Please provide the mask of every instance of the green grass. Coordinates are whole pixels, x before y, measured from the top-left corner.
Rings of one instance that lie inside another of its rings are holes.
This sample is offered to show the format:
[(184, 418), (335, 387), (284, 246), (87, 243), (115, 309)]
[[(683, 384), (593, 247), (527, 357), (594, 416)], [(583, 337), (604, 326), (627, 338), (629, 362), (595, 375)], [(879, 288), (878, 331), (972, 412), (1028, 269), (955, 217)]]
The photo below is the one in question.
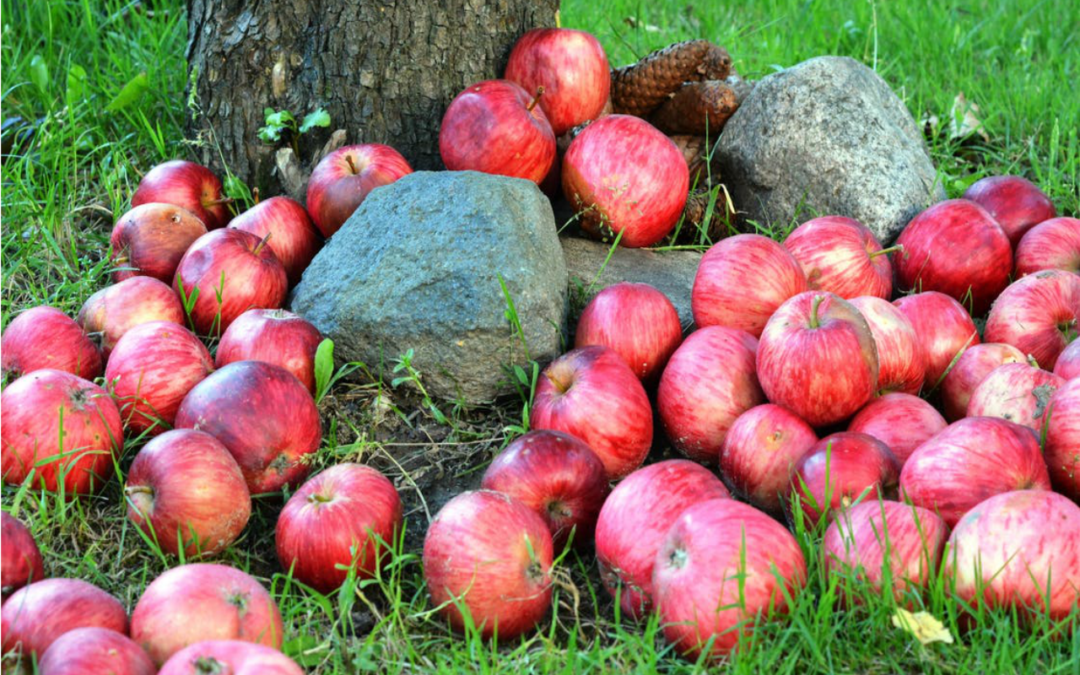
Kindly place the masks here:
[[(813, 2), (695, 3), (567, 0), (562, 24), (594, 31), (617, 66), (676, 40), (705, 36), (729, 48), (742, 75), (755, 78), (810, 57), (827, 53), (849, 55), (877, 68), (919, 118), (931, 114), (946, 122), (959, 92), (978, 105), (989, 140), (963, 143), (946, 135), (934, 137), (930, 147), (950, 197), (985, 174), (1012, 172), (1027, 175), (1052, 196), (1062, 214), (1080, 213), (1080, 100), (1072, 90), (1080, 72), (1080, 13), (1070, 0), (979, 2)], [(168, 0), (148, 6), (114, 0), (28, 3), (3, 0), (3, 118), (22, 117), (33, 129), (32, 138), (2, 168), (2, 324), (23, 308), (45, 302), (73, 314), (91, 292), (107, 283), (107, 237), (142, 174), (156, 162), (188, 152), (183, 137), (186, 30), (183, 3)], [(246, 534), (219, 558), (263, 578), (280, 604), (287, 626), (286, 651), (317, 673), (478, 671), (486, 673), (693, 672), (659, 640), (656, 620), (641, 626), (618, 616), (598, 581), (591, 555), (572, 553), (565, 559), (552, 619), (524, 641), (495, 648), (474, 636), (451, 636), (428, 603), (418, 559), (419, 528), (411, 527), (381, 579), (350, 586), (327, 598), (301, 588), (276, 566), (272, 536), (279, 498), (259, 498)], [(891, 624), (895, 603), (856, 586), (862, 605), (845, 610), (837, 598), (838, 577), (826, 578), (818, 563), (818, 534), (798, 532), (810, 567), (808, 588), (797, 596), (789, 619), (768, 624), (727, 667), (733, 673), (817, 673), (1080, 673), (1080, 636), (1052, 639), (1038, 629), (1033, 634), (1005, 612), (982, 616), (974, 629), (961, 632), (957, 607), (939, 582), (919, 602), (957, 636), (956, 644), (922, 646)], [(517, 410), (471, 410), (409, 398), (391, 385), (340, 382), (322, 404), (329, 422), (318, 466), (352, 459), (374, 463), (394, 477), (411, 508), (410, 523), (426, 522), (426, 500), (443, 481), (462, 481), (497, 450), (519, 423)], [(116, 594), (130, 608), (153, 577), (177, 561), (155, 553), (125, 518), (120, 481), (113, 481), (101, 495), (71, 504), (29, 490), (4, 487), (2, 506), (28, 523), (42, 548), (49, 575), (84, 578)], [(129, 465), (136, 444), (129, 443), (121, 471)], [(414, 372), (403, 365), (401, 375), (411, 381)]]

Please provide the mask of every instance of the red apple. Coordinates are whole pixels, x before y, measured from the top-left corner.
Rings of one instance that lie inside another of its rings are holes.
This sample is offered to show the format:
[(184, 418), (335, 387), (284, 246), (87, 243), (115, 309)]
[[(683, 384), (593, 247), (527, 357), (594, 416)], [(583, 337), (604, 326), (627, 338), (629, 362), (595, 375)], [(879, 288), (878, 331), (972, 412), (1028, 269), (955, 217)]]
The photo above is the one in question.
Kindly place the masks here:
[(869, 326), (857, 309), (846, 301), (830, 293), (811, 291), (793, 297), (782, 305), (768, 322), (762, 334), (757, 354), (757, 372), (763, 390), (769, 401), (784, 406), (815, 427), (826, 426), (846, 419), (862, 407), (877, 390), (879, 366), (876, 348)]
[(1080, 379), (1073, 379), (1064, 384), (1055, 392), (1050, 402), (1044, 448), (1044, 455), (1054, 489), (1080, 504)]
[(669, 138), (641, 118), (625, 115), (608, 115), (590, 124), (570, 144), (561, 166), (563, 191), (575, 210), (581, 214), (581, 226), (593, 236), (611, 240), (621, 233), (620, 245), (633, 248), (652, 246), (668, 235), (682, 214), (689, 187), (689, 172), (682, 153)]
[(662, 461), (637, 470), (617, 485), (606, 500), (600, 512), (596, 528), (596, 555), (602, 582), (610, 594), (618, 600), (622, 612), (636, 619), (645, 619), (653, 609), (652, 580), (656, 556), (669, 529), (683, 511), (697, 503), (730, 496), (723, 483), (706, 468), (687, 460), (675, 459)]
[(69, 631), (83, 627), (99, 627), (125, 635), (128, 631), (128, 616), (123, 606), (116, 598), (84, 580), (63, 578), (50, 578), (24, 586), (4, 601), (0, 613), (2, 617), (2, 647), (4, 655), (18, 650), (28, 661), (32, 653), (40, 658), (57, 639)]
[(289, 285), (284, 268), (265, 240), (238, 229), (225, 229), (208, 233), (192, 244), (179, 263), (174, 289), (191, 304), (190, 317), (196, 331), (201, 334), (218, 336), (243, 312), (251, 308), (279, 308), (285, 299)]
[(508, 80), (488, 80), (470, 86), (456, 96), (447, 109), (442, 121), (439, 137), (440, 154), (448, 170), (455, 171), (470, 170), (525, 179), (538, 184), (542, 182), (556, 158), (555, 136), (542, 108), (538, 104), (544, 93), (543, 87), (527, 91), (517, 84)]
[(207, 226), (195, 214), (182, 207), (163, 203), (147, 203), (135, 207), (126, 213), (116, 222), (110, 237), (111, 251), (112, 276), (114, 283), (138, 276), (149, 276), (169, 285), (173, 283), (177, 266), (187, 249), (198, 239), (207, 233)]
[(52, 369), (71, 373), (89, 381), (102, 373), (103, 361), (98, 347), (83, 332), (77, 323), (61, 311), (47, 306), (38, 306), (24, 311), (14, 318), (4, 331), (0, 343), (0, 358), (4, 375), (20, 376), (41, 369)]
[(1080, 377), (1080, 339), (1074, 339), (1061, 353), (1053, 370), (1054, 374), (1068, 380)]
[(1034, 358), (1042, 369), (1053, 370), (1059, 355), (1080, 330), (1080, 276), (1060, 270), (1044, 270), (1019, 279), (1002, 292), (991, 310), (986, 323), (984, 334), (987, 341), (1010, 344)]
[(68, 631), (55, 640), (45, 652), (38, 664), (38, 674), (45, 675), (154, 675), (157, 671), (146, 652), (127, 636), (110, 629), (96, 627), (85, 627)]
[(878, 439), (863, 433), (847, 431), (826, 436), (810, 448), (796, 464), (791, 479), (792, 494), (800, 496), (803, 513), (814, 527), (823, 517), (832, 518), (835, 510), (846, 507), (856, 502), (889, 498), (895, 494), (900, 472), (900, 463), (887, 446)]
[(314, 395), (316, 387), (315, 374), (315, 355), (323, 338), (318, 329), (298, 315), (282, 309), (251, 309), (240, 315), (223, 334), (216, 353), (216, 366), (220, 368), (234, 362), (247, 360), (260, 361), (277, 365), (289, 371)]
[(938, 386), (958, 355), (971, 346), (980, 344), (979, 334), (971, 317), (959, 302), (944, 294), (932, 291), (900, 297), (893, 303), (905, 316), (913, 326), (923, 351), (925, 368), (924, 388), (931, 390)]
[(766, 402), (756, 372), (757, 339), (744, 331), (720, 326), (710, 326), (693, 332), (673, 354), (662, 374), (657, 393), (657, 407), (667, 436), (674, 447), (689, 458), (702, 463), (715, 464), (729, 429), (738, 417), (752, 407)]
[(488, 467), (481, 482), (481, 488), (507, 494), (538, 513), (551, 530), (556, 549), (563, 549), (572, 536), (574, 544), (592, 543), (597, 517), (609, 491), (606, 473), (602, 462), (586, 444), (573, 436), (553, 431), (532, 431), (512, 442)]
[(1025, 363), (1007, 363), (996, 368), (973, 390), (966, 413), (971, 417), (999, 417), (1031, 428), (1037, 433), (1041, 433), (1046, 422), (1046, 414), (1051, 398), (1056, 390), (1065, 384), (1065, 380), (1049, 372)]
[(307, 209), (315, 225), (325, 238), (329, 238), (344, 224), (372, 190), (391, 183), (414, 171), (403, 156), (394, 149), (386, 145), (372, 143), (342, 147), (323, 158), (312, 172), (307, 189)]
[(303, 460), (318, 450), (321, 440), (321, 420), (312, 396), (295, 377), (280, 367), (256, 361), (242, 361), (225, 366), (195, 386), (184, 399), (177, 413), (175, 427), (205, 431), (223, 443), (238, 462), (252, 495), (276, 491), (304, 480), (311, 467)]
[(115, 458), (120, 456), (124, 443), (120, 413), (107, 392), (97, 385), (66, 372), (44, 369), (25, 375), (6, 387), (0, 395), (0, 436), (2, 440), (2, 471), (4, 484), (20, 485), (33, 472), (31, 488), (41, 487), (54, 492), (63, 490), (67, 497), (94, 492), (113, 476)]
[(185, 321), (185, 314), (179, 299), (170, 286), (152, 277), (140, 276), (130, 278), (100, 290), (89, 297), (75, 319), (87, 334), (98, 338), (103, 355), (107, 360), (120, 337), (135, 326), (153, 321), (163, 321), (183, 325)]
[(225, 675), (304, 675), (304, 671), (291, 659), (279, 651), (262, 645), (236, 640), (208, 640), (195, 643), (174, 654), (162, 667), (157, 675), (206, 675), (218, 673)]
[(179, 406), (189, 391), (214, 371), (212, 358), (204, 345), (186, 327), (165, 321), (155, 321), (142, 324), (130, 330), (118, 341), (111, 354), (105, 374), (106, 380), (118, 404), (125, 426), (132, 432), (158, 434), (170, 428), (174, 423)]
[(186, 559), (216, 554), (234, 542), (247, 523), (251, 512), (250, 494), (239, 467), (227, 449), (209, 434), (182, 429), (169, 431), (153, 439), (138, 452), (131, 466), (124, 491), (128, 506), (127, 517), (167, 553), (175, 555), (183, 548)]
[(870, 296), (860, 296), (850, 301), (867, 322), (874, 340), (879, 360), (878, 393), (883, 394), (895, 392), (917, 395), (923, 386), (925, 374), (924, 354), (915, 328), (902, 311), (886, 300)]
[(993, 496), (975, 505), (956, 526), (949, 538), (943, 574), (949, 590), (969, 607), (1005, 608), (1015, 610), (1023, 616), (1037, 610), (1056, 622), (1074, 616), (1080, 600), (1080, 540), (1075, 534), (1080, 531), (1080, 506), (1053, 492), (1030, 490), (1019, 490)]
[(810, 289), (807, 280), (798, 262), (781, 244), (761, 235), (741, 234), (721, 240), (707, 251), (701, 259), (694, 281), (691, 300), (695, 324), (699, 327), (721, 325), (746, 331), (756, 337), (760, 336), (769, 318), (787, 300)]
[(519, 38), (510, 54), (505, 73), (505, 78), (518, 84), (525, 90), (532, 92), (543, 86), (544, 93), (539, 103), (557, 137), (587, 121), (597, 119), (607, 103), (610, 86), (609, 64), (602, 46), (594, 36), (584, 31), (560, 28), (538, 28), (529, 31)]
[(2, 526), (2, 563), (0, 567), (0, 585), (2, 585), (2, 596), (5, 600), (12, 592), (30, 583), (41, 580), (45, 577), (42, 557), (34, 538), (26, 527), (17, 519), (4, 510), (0, 515)]
[(239, 640), (281, 649), (283, 635), (283, 624), (277, 605), (266, 590), (256, 579), (237, 569), (219, 564), (200, 563), (180, 565), (164, 572), (149, 585), (139, 599), (131, 615), (131, 638), (145, 649), (156, 664), (160, 665), (186, 646), (206, 640)]
[(1009, 363), (1025, 363), (1024, 354), (1010, 345), (998, 343), (984, 343), (967, 348), (948, 372), (941, 384), (941, 391), (945, 415), (951, 422), (966, 417), (970, 398), (976, 387), (998, 366)]
[(848, 300), (862, 295), (887, 299), (891, 296), (893, 271), (888, 256), (894, 249), (884, 250), (872, 232), (857, 220), (840, 216), (824, 216), (807, 221), (792, 231), (782, 244), (799, 263), (806, 276), (810, 289), (830, 292)]
[(203, 222), (208, 230), (225, 227), (233, 216), (228, 206), (233, 200), (224, 196), (221, 181), (206, 167), (184, 160), (173, 160), (153, 167), (141, 180), (131, 200), (132, 208), (149, 203), (165, 203), (185, 208)]
[(463, 492), (447, 502), (432, 521), (425, 537), (423, 555), (424, 576), (434, 605), (454, 629), (461, 631), (467, 625), (476, 627), (484, 638), (512, 639), (535, 627), (547, 612), (551, 604), (553, 547), (550, 531), (544, 522), (532, 509), (504, 494), (487, 490)]
[(750, 638), (755, 625), (773, 616), (786, 613), (789, 604), (806, 583), (807, 571), (802, 551), (793, 535), (774, 519), (748, 505), (727, 498), (696, 503), (682, 513), (668, 532), (656, 557), (653, 579), (654, 593), (665, 638), (678, 652), (691, 659), (697, 659), (711, 638), (708, 654), (715, 659), (736, 649), (741, 640)]
[(902, 470), (900, 480), (901, 495), (914, 504), (937, 512), (952, 528), (968, 510), (988, 497), (1013, 490), (1032, 489), (1050, 490), (1049, 476), (1036, 436), (1030, 429), (999, 418), (972, 417), (957, 421), (922, 445), (909, 457)]
[(986, 177), (972, 184), (965, 192), (963, 197), (980, 205), (993, 217), (1009, 237), (1011, 245), (1015, 246), (1030, 228), (1057, 215), (1055, 207), (1047, 195), (1029, 181), (1019, 176), (1002, 175)]
[(403, 520), (401, 499), (392, 483), (377, 470), (353, 462), (331, 466), (305, 483), (289, 500), (278, 518), (276, 529), (276, 549), (282, 568), (300, 581), (326, 594), (344, 584), (352, 567), (358, 579), (373, 578), (382, 558), (394, 545)]
[(531, 429), (545, 429), (567, 433), (584, 441), (601, 460), (610, 479), (624, 477), (642, 464), (651, 447), (653, 435), (652, 411), (647, 394), (637, 377), (616, 352), (604, 347), (592, 346), (570, 351), (550, 363), (539, 378), (530, 415)]
[(795, 414), (778, 405), (767, 403), (752, 408), (739, 416), (729, 430), (720, 453), (719, 466), (722, 475), (735, 494), (761, 509), (775, 515), (783, 514), (784, 496), (789, 490), (791, 473), (796, 463), (818, 440), (814, 430)]
[(574, 347), (597, 345), (608, 347), (617, 352), (643, 382), (651, 383), (656, 381), (668, 360), (682, 340), (682, 326), (677, 312), (668, 297), (652, 286), (642, 283), (620, 282), (601, 290), (586, 306), (578, 320)]
[(902, 393), (891, 393), (875, 399), (857, 413), (848, 426), (848, 431), (862, 433), (876, 438), (887, 446), (902, 466), (918, 446), (947, 427), (946, 419), (929, 403), (918, 397)]
[(1058, 269), (1080, 274), (1080, 218), (1059, 217), (1044, 221), (1027, 232), (1016, 246), (1014, 276), (1018, 278), (1030, 274), (1046, 269)]
[[(917, 596), (932, 580), (938, 569), (948, 529), (944, 521), (930, 510), (893, 501), (869, 500), (853, 506), (837, 514), (825, 533), (822, 544), (824, 566), (827, 574), (839, 574), (864, 581), (879, 595), (887, 582), (897, 602), (909, 606), (915, 604), (911, 595)], [(860, 603), (860, 596), (842, 590), (849, 602)]]
[(285, 270), (290, 286), (296, 285), (300, 280), (302, 274), (322, 245), (322, 239), (307, 212), (300, 203), (287, 197), (277, 196), (257, 203), (251, 208), (233, 219), (229, 227), (249, 232), (261, 239), (270, 236), (267, 244), (280, 260)]
[(903, 248), (894, 255), (899, 285), (904, 290), (941, 292), (971, 308), (974, 315), (984, 314), (994, 299), (1008, 284), (1013, 265), (1011, 245), (1007, 234), (984, 209), (974, 202), (954, 199), (935, 204), (918, 215), (907, 225), (896, 242)]

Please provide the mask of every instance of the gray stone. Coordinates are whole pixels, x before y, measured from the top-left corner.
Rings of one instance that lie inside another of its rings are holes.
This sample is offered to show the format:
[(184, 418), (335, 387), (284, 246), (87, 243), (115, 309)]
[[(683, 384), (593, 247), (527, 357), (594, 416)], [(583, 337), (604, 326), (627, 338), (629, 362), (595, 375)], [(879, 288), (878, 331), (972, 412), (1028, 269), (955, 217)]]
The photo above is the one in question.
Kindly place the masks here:
[(487, 402), (502, 392), (507, 381), (503, 365), (526, 362), (524, 350), (505, 314), (508, 307), (498, 276), (504, 279), (522, 326), (531, 357), (543, 363), (558, 354), (566, 310), (567, 277), (550, 203), (532, 182), (472, 172), (417, 172), (373, 192), (311, 262), (293, 295), (291, 307), (335, 341), (335, 355), (339, 360), (360, 361), (388, 377), (395, 358), (414, 349), (413, 366), (421, 372), (423, 385), (432, 396), (475, 403)]
[(617, 247), (612, 254), (610, 245), (578, 238), (562, 237), (562, 245), (570, 280), (571, 297), (576, 301), (572, 303), (571, 325), (576, 324), (577, 316), (588, 300), (602, 289), (619, 282), (626, 281), (650, 284), (667, 295), (678, 312), (685, 332), (692, 326), (691, 293), (693, 283), (702, 254), (694, 251), (658, 251)]
[(761, 79), (725, 128), (719, 143), (721, 172), (742, 219), (784, 225), (818, 215), (833, 214), (853, 217), (870, 227), (885, 245), (894, 240), (911, 218), (930, 204), (945, 198), (919, 129), (907, 107), (874, 71), (849, 57), (821, 56)]

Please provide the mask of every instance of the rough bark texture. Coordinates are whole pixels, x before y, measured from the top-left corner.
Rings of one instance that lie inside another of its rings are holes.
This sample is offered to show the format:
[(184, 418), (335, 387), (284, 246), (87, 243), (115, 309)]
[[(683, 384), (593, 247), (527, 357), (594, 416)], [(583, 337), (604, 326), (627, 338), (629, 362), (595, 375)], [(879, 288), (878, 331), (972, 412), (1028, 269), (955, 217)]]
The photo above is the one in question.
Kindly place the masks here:
[[(233, 174), (272, 193), (282, 185), (274, 170), (275, 147), (261, 142), (256, 136), (264, 121), (264, 108), (287, 109), (298, 118), (320, 107), (328, 109), (332, 126), (302, 136), (299, 156), (305, 172), (334, 129), (345, 129), (348, 143), (383, 142), (398, 148), (416, 169), (442, 168), (438, 150), (438, 130), (444, 110), (454, 96), (471, 83), (500, 76), (513, 43), (526, 29), (554, 25), (559, 0), (278, 0), (189, 0), (189, 41), (187, 51), (189, 67), (198, 71), (194, 83), (201, 114), (192, 123), (192, 134), (212, 134)], [(215, 169), (222, 169), (216, 148), (206, 146), (202, 159)]]

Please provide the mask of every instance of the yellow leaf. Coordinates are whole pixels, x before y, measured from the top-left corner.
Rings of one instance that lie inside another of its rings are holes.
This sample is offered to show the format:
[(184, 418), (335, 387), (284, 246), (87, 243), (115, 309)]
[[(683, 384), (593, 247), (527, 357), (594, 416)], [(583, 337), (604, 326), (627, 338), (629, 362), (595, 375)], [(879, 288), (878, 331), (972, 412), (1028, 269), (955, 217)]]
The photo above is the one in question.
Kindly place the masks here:
[(912, 634), (919, 642), (925, 645), (934, 642), (940, 642), (948, 644), (953, 644), (953, 638), (948, 629), (938, 620), (929, 613), (922, 611), (912, 613), (902, 608), (898, 608), (892, 619), (893, 625)]

